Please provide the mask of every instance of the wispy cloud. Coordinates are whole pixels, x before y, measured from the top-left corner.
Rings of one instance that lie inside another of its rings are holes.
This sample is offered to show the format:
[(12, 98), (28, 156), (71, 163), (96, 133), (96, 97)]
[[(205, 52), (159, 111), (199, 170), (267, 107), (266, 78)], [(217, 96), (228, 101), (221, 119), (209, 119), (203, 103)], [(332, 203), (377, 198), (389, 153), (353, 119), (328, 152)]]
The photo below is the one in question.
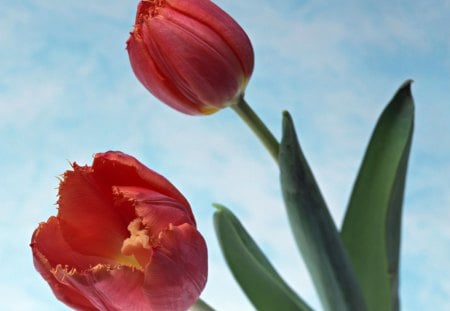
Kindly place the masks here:
[[(253, 310), (224, 266), (212, 226), (212, 202), (219, 202), (232, 208), (290, 284), (315, 306), (319, 305), (305, 268), (293, 242), (282, 204), (275, 164), (248, 130), (228, 110), (206, 118), (194, 118), (178, 114), (157, 101), (140, 86), (129, 68), (124, 43), (134, 20), (135, 0), (108, 4), (42, 0), (11, 5), (0, 13), (0, 57), (0, 112), (1, 170), (5, 177), (0, 188), (3, 209), (0, 258), (4, 266), (19, 266), (26, 277), (12, 277), (9, 271), (0, 271), (1, 285), (8, 281), (9, 294), (23, 301), (22, 310), (44, 309), (49, 306), (62, 309), (33, 268), (27, 244), (34, 227), (55, 211), (57, 176), (68, 168), (67, 160), (90, 164), (93, 153), (113, 149), (128, 152), (169, 178), (190, 200), (210, 249), (210, 278), (204, 297), (219, 309)], [(414, 0), (406, 6), (383, 1), (378, 3), (345, 1), (333, 6), (327, 1), (282, 2), (218, 0), (248, 31), (256, 49), (256, 70), (247, 91), (248, 100), (279, 137), (281, 109), (288, 109), (294, 117), (302, 145), (337, 223), (341, 221), (354, 178), (373, 126), (380, 112), (404, 78), (413, 78), (418, 81), (413, 87), (417, 103), (417, 122), (405, 206), (402, 276), (403, 300), (407, 310), (423, 310), (432, 301), (444, 304), (450, 289), (445, 263), (449, 256), (450, 231), (445, 223), (449, 202), (450, 146), (443, 133), (450, 133), (450, 117), (448, 88), (450, 76), (448, 1), (437, 1), (426, 5)]]

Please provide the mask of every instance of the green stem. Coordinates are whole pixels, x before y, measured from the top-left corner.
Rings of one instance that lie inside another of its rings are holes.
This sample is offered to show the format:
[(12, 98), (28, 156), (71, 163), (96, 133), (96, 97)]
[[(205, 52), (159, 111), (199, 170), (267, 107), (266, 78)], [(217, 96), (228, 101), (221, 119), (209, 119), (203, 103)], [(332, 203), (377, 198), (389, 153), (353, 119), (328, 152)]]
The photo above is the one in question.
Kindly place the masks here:
[(242, 96), (240, 100), (237, 105), (232, 105), (231, 107), (239, 116), (251, 129), (256, 135), (260, 140), (269, 152), (276, 162), (278, 162), (279, 143), (272, 133), (270, 131), (258, 116), (251, 108)]
[(199, 298), (195, 303), (189, 310), (192, 311), (214, 311), (214, 309), (206, 303), (206, 302)]

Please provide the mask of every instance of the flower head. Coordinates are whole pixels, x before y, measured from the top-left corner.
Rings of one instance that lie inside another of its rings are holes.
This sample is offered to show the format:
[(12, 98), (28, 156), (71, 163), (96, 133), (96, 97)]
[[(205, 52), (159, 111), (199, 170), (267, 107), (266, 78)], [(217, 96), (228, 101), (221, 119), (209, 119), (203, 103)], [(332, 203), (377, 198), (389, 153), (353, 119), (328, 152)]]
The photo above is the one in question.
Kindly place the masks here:
[(69, 306), (82, 310), (185, 310), (194, 303), (205, 286), (207, 275), (207, 252), (204, 240), (196, 228), (195, 220), (188, 202), (178, 190), (162, 176), (144, 166), (133, 157), (119, 152), (107, 152), (95, 154), (93, 166), (80, 166), (74, 163), (73, 170), (66, 171), (59, 187), (58, 213), (39, 225), (33, 234), (31, 244), (34, 264), (37, 270), (49, 284), (56, 297)]
[(133, 70), (139, 81), (156, 97), (173, 108), (184, 113), (192, 115), (200, 115), (209, 114), (227, 106), (236, 104), (243, 94), (253, 70), (254, 62), (254, 56), (251, 44), (247, 36), (240, 26), (226, 13), (209, 0), (148, 0), (139, 2), (137, 12), (135, 26), (127, 42), (127, 49)]

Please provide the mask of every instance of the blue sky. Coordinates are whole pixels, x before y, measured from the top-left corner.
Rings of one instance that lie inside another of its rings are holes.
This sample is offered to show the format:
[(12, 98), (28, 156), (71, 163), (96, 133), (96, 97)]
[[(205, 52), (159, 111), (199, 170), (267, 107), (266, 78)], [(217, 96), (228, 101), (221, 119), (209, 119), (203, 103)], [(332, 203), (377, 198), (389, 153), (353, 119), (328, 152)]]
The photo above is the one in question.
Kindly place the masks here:
[[(271, 158), (232, 111), (227, 109), (208, 117), (189, 117), (172, 110), (157, 101), (136, 80), (129, 65), (125, 43), (133, 24), (137, 1), (110, 1), (0, 0), (0, 116), (0, 192), (2, 216), (0, 220), (0, 286), (2, 310), (68, 310), (53, 297), (49, 288), (34, 269), (28, 244), (32, 233), (39, 222), (56, 213), (57, 176), (69, 168), (68, 161), (89, 164), (94, 153), (109, 150), (121, 150), (134, 156), (172, 181), (191, 202), (201, 230), (208, 242), (210, 261), (209, 281), (202, 297), (219, 310), (253, 310), (228, 272), (219, 250), (212, 226), (213, 202), (219, 202), (233, 209), (291, 286), (320, 311), (319, 305), (306, 270), (291, 238), (281, 199), (277, 170)], [(247, 100), (279, 138), (281, 110), (289, 110), (295, 120), (300, 140), (336, 222), (340, 224), (352, 185), (371, 131), (384, 106), (404, 79), (414, 79), (413, 92), (416, 103), (416, 125), (407, 183), (404, 213), (401, 270), (401, 299), (404, 310), (450, 310), (450, 227), (450, 121), (450, 1), (315, 1), (221, 0), (216, 2), (240, 22), (251, 38), (256, 52), (256, 67), (246, 93)]]

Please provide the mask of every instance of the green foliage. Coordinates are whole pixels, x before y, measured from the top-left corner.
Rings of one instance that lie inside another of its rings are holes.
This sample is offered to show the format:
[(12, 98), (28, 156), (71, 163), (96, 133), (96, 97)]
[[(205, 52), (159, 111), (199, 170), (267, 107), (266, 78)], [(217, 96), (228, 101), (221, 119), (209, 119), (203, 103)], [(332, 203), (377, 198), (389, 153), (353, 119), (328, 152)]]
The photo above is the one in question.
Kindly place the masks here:
[(346, 252), (337, 229), (333, 221), (307, 162), (300, 147), (292, 120), (286, 111), (283, 116), (283, 137), (280, 145), (279, 158), (280, 176), (283, 195), (290, 223), (294, 236), (317, 290), (323, 306), (327, 310), (339, 311), (343, 310), (352, 311), (356, 310), (361, 311), (365, 310), (365, 304), (348, 256)]
[(233, 213), (222, 205), (214, 205), (217, 209), (214, 215), (214, 223), (217, 236), (223, 253), (227, 263), (235, 278), (249, 299), (258, 310), (267, 311), (279, 310), (288, 311), (293, 310), (304, 311), (308, 311), (312, 310), (302, 299), (297, 296), (278, 274), (266, 257)]
[(365, 154), (361, 167), (354, 186), (342, 228), (341, 235), (350, 256), (368, 307), (369, 311), (390, 310), (399, 310), (398, 285), (401, 215), (407, 166), (413, 131), (414, 105), (410, 89), (411, 81), (407, 81), (400, 88), (383, 112), (378, 121)]

